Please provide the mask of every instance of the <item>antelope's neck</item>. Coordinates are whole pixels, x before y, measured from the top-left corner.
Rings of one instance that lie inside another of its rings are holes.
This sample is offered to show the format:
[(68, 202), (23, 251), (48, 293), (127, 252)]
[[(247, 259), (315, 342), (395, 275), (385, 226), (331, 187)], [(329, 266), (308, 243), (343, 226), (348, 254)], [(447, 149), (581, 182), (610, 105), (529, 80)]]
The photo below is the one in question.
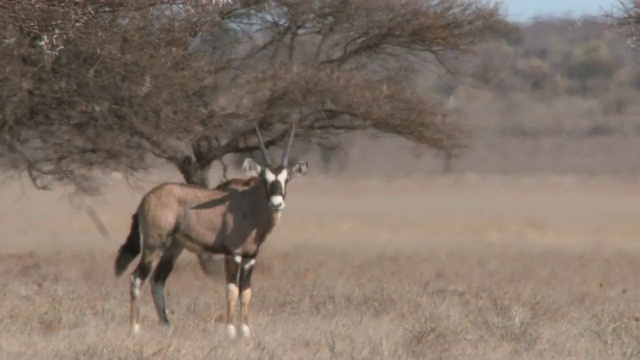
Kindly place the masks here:
[(281, 216), (281, 212), (276, 212), (272, 211), (269, 205), (269, 200), (266, 194), (266, 189), (263, 182), (260, 180), (252, 190), (252, 195), (257, 201), (257, 206), (253, 207), (254, 214), (254, 218), (256, 221), (256, 227), (258, 227), (260, 232), (264, 234), (264, 236), (268, 235), (278, 223)]

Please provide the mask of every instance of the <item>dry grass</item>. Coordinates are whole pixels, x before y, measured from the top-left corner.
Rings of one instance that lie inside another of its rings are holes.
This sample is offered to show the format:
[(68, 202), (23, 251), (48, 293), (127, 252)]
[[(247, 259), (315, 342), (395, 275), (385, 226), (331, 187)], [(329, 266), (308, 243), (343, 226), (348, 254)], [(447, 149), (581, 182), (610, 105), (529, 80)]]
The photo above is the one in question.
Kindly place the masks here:
[(4, 228), (0, 264), (0, 359), (104, 358), (205, 359), (213, 358), (278, 359), (630, 359), (640, 357), (640, 330), (638, 301), (640, 289), (637, 215), (640, 211), (639, 185), (616, 179), (472, 177), (461, 177), (349, 182), (338, 179), (305, 178), (292, 182), (287, 213), (258, 260), (254, 282), (253, 340), (228, 341), (219, 322), (224, 308), (224, 286), (221, 278), (210, 279), (201, 273), (192, 254), (184, 254), (168, 282), (168, 303), (174, 325), (172, 334), (159, 327), (147, 285), (142, 295), (142, 333), (137, 339), (128, 334), (128, 280), (113, 278), (112, 261), (127, 229), (130, 213), (140, 196), (118, 183), (96, 206), (114, 239), (103, 241), (86, 216), (70, 209), (59, 193), (30, 193), (19, 198), (16, 184), (5, 184), (0, 193), (0, 227)]

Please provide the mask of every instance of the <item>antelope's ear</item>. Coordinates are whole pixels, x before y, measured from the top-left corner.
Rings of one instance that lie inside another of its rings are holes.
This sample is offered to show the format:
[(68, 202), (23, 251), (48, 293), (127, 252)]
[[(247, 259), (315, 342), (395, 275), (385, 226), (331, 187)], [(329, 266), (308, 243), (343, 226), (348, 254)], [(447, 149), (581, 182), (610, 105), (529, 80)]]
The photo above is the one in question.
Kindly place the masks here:
[(301, 161), (294, 165), (290, 172), (290, 178), (292, 178), (306, 175), (308, 170), (308, 163), (305, 161)]
[(262, 167), (251, 158), (246, 158), (243, 163), (242, 169), (248, 174), (251, 176), (257, 176), (261, 173)]

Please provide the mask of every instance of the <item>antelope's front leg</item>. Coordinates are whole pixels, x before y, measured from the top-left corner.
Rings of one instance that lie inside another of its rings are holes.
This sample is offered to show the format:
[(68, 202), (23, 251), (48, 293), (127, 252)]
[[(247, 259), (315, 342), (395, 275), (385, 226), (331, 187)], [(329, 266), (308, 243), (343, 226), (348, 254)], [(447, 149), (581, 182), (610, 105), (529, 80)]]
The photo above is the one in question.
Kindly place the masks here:
[(235, 308), (239, 295), (239, 282), (242, 257), (238, 255), (227, 255), (225, 258), (225, 269), (227, 288), (227, 313), (226, 326), (229, 337), (234, 338), (236, 335), (236, 329), (234, 323), (234, 318)]
[(251, 279), (255, 262), (255, 258), (251, 259), (247, 258), (243, 258), (241, 263), (240, 288), (241, 316), (241, 329), (242, 335), (246, 338), (250, 337), (250, 331), (248, 322), (249, 314), (249, 305), (252, 293), (251, 288)]

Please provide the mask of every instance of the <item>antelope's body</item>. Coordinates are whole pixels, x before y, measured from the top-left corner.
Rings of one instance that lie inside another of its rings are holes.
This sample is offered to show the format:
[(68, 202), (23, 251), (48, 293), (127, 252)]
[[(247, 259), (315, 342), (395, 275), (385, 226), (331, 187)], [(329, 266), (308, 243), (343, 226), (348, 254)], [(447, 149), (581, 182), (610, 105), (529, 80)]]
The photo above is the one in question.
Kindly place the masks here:
[(165, 183), (150, 190), (142, 199), (133, 220), (130, 233), (125, 243), (120, 249), (115, 262), (115, 275), (120, 276), (137, 255), (141, 252), (141, 260), (131, 276), (131, 325), (134, 332), (139, 332), (138, 298), (142, 284), (152, 274), (151, 285), (153, 299), (161, 323), (169, 325), (165, 302), (164, 285), (177, 259), (184, 249), (200, 255), (225, 254), (225, 274), (227, 285), (227, 329), (230, 336), (235, 337), (234, 315), (236, 303), (240, 298), (242, 330), (243, 335), (249, 336), (248, 318), (251, 295), (251, 278), (255, 261), (261, 245), (276, 225), (284, 207), (285, 189), (287, 182), (293, 177), (306, 174), (307, 162), (300, 162), (291, 168), (287, 168), (287, 158), (293, 135), (293, 128), (281, 166), (272, 166), (258, 130), (261, 149), (267, 166), (263, 168), (251, 159), (246, 159), (243, 168), (254, 176), (248, 179), (232, 179), (212, 189), (177, 183)]
[(256, 257), (259, 246), (276, 224), (279, 213), (270, 212), (268, 201), (263, 195), (266, 191), (262, 183), (255, 181), (252, 186), (241, 189), (234, 187), (210, 190), (184, 184), (172, 183), (164, 184), (152, 189), (142, 200), (137, 213), (146, 215), (139, 219), (140, 232), (148, 235), (147, 247), (165, 248), (171, 242), (176, 242), (186, 249), (195, 253), (210, 252), (208, 253), (237, 255), (250, 258)]

